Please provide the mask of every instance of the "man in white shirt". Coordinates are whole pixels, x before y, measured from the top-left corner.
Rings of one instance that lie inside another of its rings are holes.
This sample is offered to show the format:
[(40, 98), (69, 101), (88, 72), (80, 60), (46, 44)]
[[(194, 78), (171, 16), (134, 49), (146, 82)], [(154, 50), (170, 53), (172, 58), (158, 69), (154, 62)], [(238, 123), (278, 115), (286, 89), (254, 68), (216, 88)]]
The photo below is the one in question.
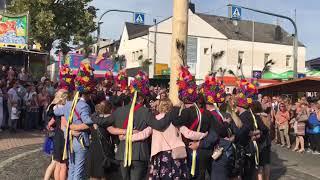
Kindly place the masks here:
[[(18, 90), (19, 83), (17, 82), (11, 82), (13, 83), (12, 88), (10, 88), (7, 94), (8, 94), (8, 107), (9, 115), (9, 119), (11, 119), (11, 114), (12, 104), (16, 103), (18, 104), (20, 99), (17, 92)], [(9, 127), (11, 127), (11, 123), (9, 120)]]
[(13, 103), (12, 105), (11, 112), (11, 117), (10, 122), (11, 120), (11, 130), (12, 132), (16, 132), (17, 127), (17, 123), (19, 119), (20, 115), (20, 112), (17, 107), (17, 103)]

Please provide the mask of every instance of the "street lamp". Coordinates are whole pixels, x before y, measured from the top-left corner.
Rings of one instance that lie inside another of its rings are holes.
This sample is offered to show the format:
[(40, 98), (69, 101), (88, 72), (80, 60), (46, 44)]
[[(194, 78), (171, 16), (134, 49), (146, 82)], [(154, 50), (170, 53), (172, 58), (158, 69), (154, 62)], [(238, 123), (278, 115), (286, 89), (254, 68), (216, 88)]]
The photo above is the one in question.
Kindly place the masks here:
[(130, 13), (134, 15), (135, 12), (127, 10), (111, 9), (106, 11), (100, 16), (100, 17), (97, 22), (98, 25), (97, 30), (97, 51), (96, 55), (98, 55), (100, 48), (100, 26), (103, 22), (101, 21), (104, 15), (105, 15), (110, 12), (119, 12), (126, 13)]
[(294, 34), (293, 51), (294, 64), (293, 71), (294, 71), (293, 78), (297, 78), (298, 76), (297, 70), (298, 56), (298, 33), (297, 26), (295, 22), (292, 18), (282, 15), (269, 12), (255, 9), (242, 6), (231, 4), (226, 5), (229, 7), (237, 7), (248, 10), (260, 13), (269, 15), (278, 17), (283, 18), (288, 20), (293, 24), (295, 32)]

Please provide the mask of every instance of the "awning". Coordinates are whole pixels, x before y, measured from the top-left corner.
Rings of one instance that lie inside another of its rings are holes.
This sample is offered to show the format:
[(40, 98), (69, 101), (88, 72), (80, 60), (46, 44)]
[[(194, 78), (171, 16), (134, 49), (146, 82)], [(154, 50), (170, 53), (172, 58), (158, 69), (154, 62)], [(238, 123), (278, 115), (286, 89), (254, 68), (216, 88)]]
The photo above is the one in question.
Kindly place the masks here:
[(259, 92), (267, 92), (286, 93), (305, 92), (316, 92), (320, 91), (320, 78), (307, 77), (305, 78), (297, 79), (283, 82), (265, 86), (262, 86), (258, 88)]
[(134, 67), (136, 68), (132, 68), (126, 69), (127, 74), (129, 77), (133, 77), (136, 76), (139, 70), (146, 72), (148, 75), (149, 73), (149, 68), (143, 69), (145, 68), (139, 67)]
[(280, 75), (276, 73), (274, 73), (270, 71), (263, 73), (262, 78), (265, 79), (282, 79)]

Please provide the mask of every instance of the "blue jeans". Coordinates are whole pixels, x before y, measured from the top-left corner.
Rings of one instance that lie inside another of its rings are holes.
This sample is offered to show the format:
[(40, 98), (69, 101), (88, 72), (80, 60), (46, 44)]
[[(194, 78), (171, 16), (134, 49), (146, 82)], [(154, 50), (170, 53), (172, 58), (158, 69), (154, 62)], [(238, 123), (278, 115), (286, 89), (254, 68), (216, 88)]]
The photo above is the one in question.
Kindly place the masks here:
[[(74, 145), (74, 153), (69, 156), (69, 165), (68, 176), (68, 180), (81, 180), (85, 179), (85, 168), (86, 156), (88, 151), (87, 147), (83, 148), (78, 146), (76, 148)], [(74, 141), (78, 141), (75, 139), (74, 137)]]

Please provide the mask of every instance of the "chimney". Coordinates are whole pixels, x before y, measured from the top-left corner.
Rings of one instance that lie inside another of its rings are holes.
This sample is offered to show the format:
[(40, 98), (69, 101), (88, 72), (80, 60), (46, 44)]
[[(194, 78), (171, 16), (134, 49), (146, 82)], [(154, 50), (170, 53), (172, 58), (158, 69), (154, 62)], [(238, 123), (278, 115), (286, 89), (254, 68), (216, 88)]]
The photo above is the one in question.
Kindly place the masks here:
[(195, 12), (195, 4), (190, 2), (189, 3), (189, 8), (194, 14)]
[(282, 41), (283, 37), (283, 35), (281, 27), (278, 25), (277, 25), (275, 29), (275, 34), (274, 39), (277, 41)]

